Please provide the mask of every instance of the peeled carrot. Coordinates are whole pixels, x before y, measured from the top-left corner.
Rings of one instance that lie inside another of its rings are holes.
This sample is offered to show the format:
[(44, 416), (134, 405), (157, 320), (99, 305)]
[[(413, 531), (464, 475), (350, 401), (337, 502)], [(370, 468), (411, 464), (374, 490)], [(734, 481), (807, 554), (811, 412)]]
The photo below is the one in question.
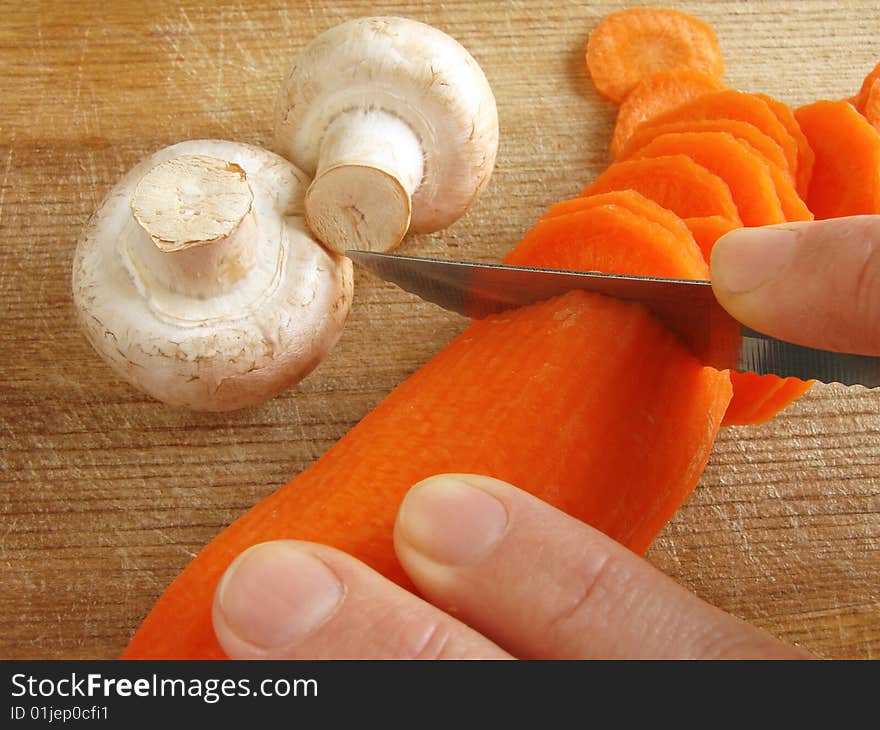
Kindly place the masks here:
[(743, 225), (758, 226), (784, 222), (784, 216), (768, 164), (727, 132), (668, 133), (657, 137), (635, 153), (637, 159), (680, 154), (685, 155), (720, 178), (727, 184)]
[(617, 159), (635, 129), (644, 122), (701, 95), (722, 89), (723, 85), (718, 79), (706, 73), (689, 68), (681, 68), (650, 75), (641, 80), (629, 93), (622, 102), (618, 110), (610, 147), (611, 156)]
[[(242, 550), (261, 541), (284, 538), (320, 541), (351, 553), (401, 585), (411, 587), (395, 557), (391, 537), (394, 518), (403, 495), (412, 484), (436, 472), (476, 472), (510, 481), (597, 527), (637, 552), (643, 552), (695, 485), (705, 465), (731, 392), (726, 375), (700, 365), (677, 339), (642, 307), (580, 291), (476, 322), (398, 388), (314, 464), (231, 525), (203, 549), (160, 598), (127, 648), (124, 658), (222, 658), (211, 624), (212, 595), (225, 568)], [(509, 258), (563, 268), (605, 269), (626, 247), (640, 274), (662, 264), (667, 275), (704, 278), (707, 267), (698, 252), (683, 247), (662, 225), (643, 220), (622, 207), (610, 205), (600, 213), (584, 211), (540, 222)], [(594, 235), (589, 245), (560, 248), (557, 233), (567, 230), (581, 233), (584, 220), (608, 220), (604, 236)], [(620, 236), (626, 229), (642, 233), (637, 237)]]
[(728, 186), (724, 181), (684, 155), (672, 155), (660, 157), (620, 161), (611, 165), (581, 192), (583, 196), (618, 190), (633, 189), (683, 218), (719, 215), (742, 224)]
[(654, 120), (649, 120), (638, 127), (616, 159), (627, 159), (634, 156), (635, 152), (643, 147), (656, 137), (664, 134), (692, 132), (727, 132), (740, 141), (746, 143), (765, 159), (767, 163), (776, 167), (785, 174), (791, 176), (787, 160), (779, 144), (753, 125), (743, 121), (727, 119), (700, 119), (658, 123)]
[(698, 70), (719, 79), (724, 71), (723, 59), (717, 38), (711, 27), (701, 20), (675, 10), (650, 8), (633, 8), (612, 13), (606, 16), (590, 34), (586, 54), (586, 63), (594, 84), (600, 94), (618, 103), (645, 77), (663, 71), (685, 68)]
[(754, 94), (759, 99), (764, 101), (795, 142), (797, 152), (796, 189), (799, 195), (806, 196), (815, 160), (814, 154), (790, 107), (777, 99), (764, 94)]
[(795, 141), (764, 100), (755, 95), (733, 90), (724, 90), (700, 96), (655, 118), (654, 122), (658, 124), (688, 120), (729, 119), (746, 122), (756, 127), (776, 142), (781, 147), (789, 168), (796, 181), (798, 172), (798, 147)]
[(845, 101), (819, 101), (796, 109), (795, 115), (815, 155), (815, 163), (806, 199), (807, 205), (817, 219), (880, 213), (880, 135), (852, 105)]

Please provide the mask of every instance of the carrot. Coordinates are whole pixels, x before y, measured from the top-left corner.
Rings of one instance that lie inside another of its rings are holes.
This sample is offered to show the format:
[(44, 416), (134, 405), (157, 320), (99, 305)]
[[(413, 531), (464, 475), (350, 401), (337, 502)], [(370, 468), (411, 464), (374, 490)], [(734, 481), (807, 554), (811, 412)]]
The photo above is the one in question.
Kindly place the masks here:
[(780, 146), (786, 159), (788, 167), (796, 181), (798, 172), (798, 151), (797, 144), (767, 104), (755, 95), (733, 90), (725, 90), (700, 96), (656, 117), (654, 122), (659, 124), (689, 120), (729, 119), (747, 122), (762, 131)]
[(773, 375), (760, 376), (752, 373), (732, 373), (738, 377), (732, 380), (734, 388), (734, 395), (725, 414), (722, 426), (755, 425), (767, 422), (785, 408), (806, 393), (812, 386), (815, 381), (802, 381), (796, 378), (787, 378), (783, 379)]
[(819, 101), (796, 109), (795, 115), (815, 155), (816, 160), (806, 199), (807, 205), (818, 219), (864, 214), (880, 213), (880, 135), (856, 109), (846, 101)]
[[(746, 225), (758, 226), (779, 223), (787, 220), (776, 189), (786, 189), (799, 201), (788, 179), (777, 169), (774, 176), (770, 166), (747, 146), (726, 132), (685, 132), (657, 136), (636, 153), (638, 159), (677, 154), (686, 154), (696, 162), (722, 178), (728, 185), (742, 221)], [(780, 387), (778, 378), (762, 378), (749, 373), (732, 372), (730, 376), (733, 388), (733, 396), (722, 425), (756, 423), (759, 416), (765, 420), (774, 414), (773, 407), (780, 410), (805, 391), (798, 386), (788, 385), (777, 398)], [(701, 250), (707, 258), (718, 236), (726, 232), (724, 222), (730, 220), (719, 216), (704, 216), (690, 221), (710, 221), (716, 226), (714, 231), (699, 230), (700, 223), (695, 225), (702, 239)], [(728, 230), (737, 225), (730, 221)]]
[[(723, 421), (722, 426), (759, 424), (768, 420), (804, 394), (810, 388), (812, 383), (790, 378), (784, 381), (774, 376), (759, 376), (749, 373), (731, 372), (733, 396)], [(786, 221), (799, 221), (812, 219), (812, 214), (796, 192), (789, 177), (785, 175), (775, 166), (770, 166), (770, 172), (782, 209)]]
[(685, 102), (704, 94), (722, 89), (723, 85), (718, 79), (705, 73), (689, 68), (681, 68), (650, 75), (641, 80), (623, 100), (618, 110), (610, 147), (611, 156), (617, 159), (634, 131), (642, 123)]
[(726, 132), (699, 132), (695, 133), (676, 133), (659, 136), (636, 152), (636, 159), (649, 158), (680, 154), (687, 155), (695, 162), (721, 178), (728, 186), (742, 223), (747, 226), (757, 226), (784, 222), (784, 216), (769, 167), (759, 156), (749, 150), (735, 138)]
[(876, 79), (872, 86), (864, 106), (863, 113), (867, 120), (876, 130), (880, 131), (880, 79)]
[(798, 221), (813, 220), (813, 215), (806, 204), (798, 194), (790, 178), (777, 168), (770, 166), (770, 172), (786, 221)]
[[(412, 587), (395, 558), (391, 537), (394, 518), (403, 495), (412, 484), (436, 472), (476, 472), (508, 480), (597, 527), (637, 552), (643, 552), (695, 485), (706, 462), (731, 391), (725, 374), (701, 366), (678, 340), (643, 307), (583, 292), (573, 293), (476, 322), (401, 385), (314, 464), (232, 524), (203, 549), (160, 598), (125, 651), (124, 658), (222, 658), (211, 624), (212, 595), (224, 570), (239, 552), (258, 542), (279, 538), (318, 541), (348, 551), (402, 586)], [(705, 277), (705, 264), (696, 252), (656, 244), (670, 234), (658, 223), (642, 223), (660, 238), (643, 235), (631, 241), (619, 235), (621, 230), (638, 230), (639, 217), (611, 204), (603, 212), (585, 211), (540, 222), (528, 236), (528, 254), (518, 247), (508, 259), (564, 268), (602, 269), (624, 247), (647, 268), (662, 262), (668, 274)], [(619, 215), (621, 225), (608, 227), (587, 246), (561, 249), (555, 236), (561, 231), (582, 232), (584, 220), (609, 219)]]
[(746, 372), (731, 372), (731, 381), (734, 389), (733, 396), (724, 415), (723, 426), (729, 426), (752, 425), (758, 423), (756, 419), (762, 407), (783, 385), (783, 379), (773, 375), (762, 376), (754, 373)]
[(769, 108), (786, 130), (794, 141), (797, 149), (797, 173), (795, 182), (798, 194), (802, 196), (806, 195), (815, 160), (814, 154), (790, 107), (782, 102), (764, 94), (754, 94), (757, 98), (765, 102)]
[(789, 405), (802, 396), (812, 387), (815, 381), (803, 381), (796, 378), (785, 378), (780, 385), (756, 410), (752, 415), (749, 424), (759, 424), (768, 421)]
[(711, 27), (701, 20), (675, 10), (650, 8), (633, 8), (612, 13), (606, 16), (590, 34), (586, 52), (586, 64), (597, 91), (618, 104), (644, 78), (658, 72), (686, 68), (697, 70), (720, 79), (724, 70), (723, 59), (717, 37)]
[(728, 186), (724, 181), (684, 155), (671, 155), (660, 157), (620, 161), (611, 165), (582, 191), (582, 195), (589, 195), (617, 190), (633, 189), (683, 218), (719, 215), (742, 224)]
[(671, 133), (700, 132), (727, 132), (740, 141), (746, 143), (765, 159), (767, 163), (778, 168), (784, 174), (791, 176), (787, 160), (779, 144), (753, 125), (739, 120), (721, 119), (705, 119), (701, 120), (686, 120), (675, 122), (658, 123), (654, 120), (649, 120), (638, 127), (616, 159), (627, 159), (634, 156), (635, 152), (643, 147), (658, 136)]
[(859, 91), (853, 102), (854, 105), (859, 112), (864, 114), (872, 90), (877, 80), (880, 79), (880, 62), (865, 76)]
[(676, 122), (656, 125), (649, 123), (641, 126), (633, 136), (621, 155), (621, 160), (639, 157), (639, 151), (657, 137), (668, 134), (708, 132), (728, 132), (750, 151), (760, 156), (769, 165), (769, 169), (786, 221), (812, 219), (812, 214), (794, 188), (786, 161), (779, 145), (751, 124), (734, 120), (720, 119)]
[(543, 217), (526, 235), (514, 251), (505, 259), (505, 263), (517, 266), (543, 266), (542, 261), (550, 261), (565, 268), (575, 270), (582, 268), (590, 262), (599, 262), (602, 266), (597, 269), (607, 273), (641, 274), (668, 277), (708, 278), (708, 269), (701, 252), (685, 227), (683, 235), (677, 235), (661, 225), (618, 205), (600, 203), (574, 212)]
[[(654, 223), (661, 225), (674, 235), (682, 239), (688, 239), (690, 232), (684, 221), (674, 213), (634, 190), (621, 190), (587, 196), (580, 196), (555, 203), (546, 211), (541, 220), (572, 213), (598, 206), (611, 204), (619, 206)], [(687, 247), (689, 243), (682, 243)]]
[(726, 217), (714, 215), (713, 216), (691, 217), (683, 220), (685, 224), (691, 233), (706, 260), (708, 261), (713, 247), (716, 240), (729, 231), (740, 226)]

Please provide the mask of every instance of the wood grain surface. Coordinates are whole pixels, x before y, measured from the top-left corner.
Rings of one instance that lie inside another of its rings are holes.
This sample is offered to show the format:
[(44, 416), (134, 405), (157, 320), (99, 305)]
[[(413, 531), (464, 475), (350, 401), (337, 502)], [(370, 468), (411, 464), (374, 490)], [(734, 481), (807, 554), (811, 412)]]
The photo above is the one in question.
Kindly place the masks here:
[[(194, 414), (160, 405), (118, 380), (93, 352), (73, 321), (70, 291), (71, 260), (79, 231), (110, 186), (136, 161), (161, 146), (189, 138), (227, 138), (269, 146), (275, 92), (296, 52), (317, 33), (345, 19), (370, 14), (405, 15), (434, 24), (460, 40), (482, 64), (498, 99), (502, 142), (492, 184), (465, 218), (443, 233), (407, 239), (401, 252), (497, 261), (550, 203), (575, 194), (605, 167), (615, 108), (594, 93), (582, 63), (587, 34), (603, 15), (624, 5), (612, 2), (264, 2), (18, 2), (0, 2), (0, 366), (0, 658), (111, 658), (117, 656), (164, 587), (217, 531), (314, 460), (386, 394), (464, 326), (465, 321), (358, 274), (354, 308), (342, 339), (330, 357), (298, 387), (260, 407), (225, 415)], [(768, 425), (724, 430), (700, 485), (649, 552), (648, 559), (707, 600), (825, 658), (872, 658), (880, 653), (880, 394), (857, 388), (819, 386)], [(792, 104), (851, 95), (879, 57), (877, 3), (804, 0), (800, 2), (698, 2), (673, 4), (710, 22), (718, 33), (727, 61), (726, 81), (734, 87), (773, 94)]]

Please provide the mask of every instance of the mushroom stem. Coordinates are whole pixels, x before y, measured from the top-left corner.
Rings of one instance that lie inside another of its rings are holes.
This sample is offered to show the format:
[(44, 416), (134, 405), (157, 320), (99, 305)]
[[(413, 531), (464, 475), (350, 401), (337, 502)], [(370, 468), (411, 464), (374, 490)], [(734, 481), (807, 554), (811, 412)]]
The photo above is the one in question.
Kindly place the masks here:
[(156, 165), (143, 176), (135, 189), (131, 204), (132, 215), (146, 236), (138, 236), (130, 251), (142, 275), (177, 293), (206, 298), (228, 291), (251, 270), (255, 262), (258, 233), (253, 207), (253, 192), (240, 165), (209, 156), (186, 155), (173, 158)]
[(316, 175), (306, 195), (306, 218), (316, 236), (329, 247), (339, 252), (349, 249), (386, 251), (395, 247), (408, 232), (411, 215), (411, 197), (422, 181), (424, 162), (421, 142), (409, 125), (395, 115), (379, 109), (345, 111), (338, 115), (327, 128), (321, 144)]

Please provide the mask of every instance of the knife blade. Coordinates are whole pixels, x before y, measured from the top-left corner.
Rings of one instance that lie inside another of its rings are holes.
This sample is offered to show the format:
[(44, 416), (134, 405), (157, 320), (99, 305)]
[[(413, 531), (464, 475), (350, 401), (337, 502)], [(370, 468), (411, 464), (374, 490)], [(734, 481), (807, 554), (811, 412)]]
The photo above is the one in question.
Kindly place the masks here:
[(728, 314), (716, 300), (710, 282), (705, 281), (520, 267), (352, 250), (345, 252), (355, 263), (378, 277), (441, 307), (475, 319), (545, 300), (575, 290), (584, 290), (644, 305), (681, 338), (704, 364), (722, 370), (727, 369), (849, 385), (861, 385), (871, 388), (880, 387), (880, 357), (829, 351), (807, 347), (775, 338), (742, 325)]

